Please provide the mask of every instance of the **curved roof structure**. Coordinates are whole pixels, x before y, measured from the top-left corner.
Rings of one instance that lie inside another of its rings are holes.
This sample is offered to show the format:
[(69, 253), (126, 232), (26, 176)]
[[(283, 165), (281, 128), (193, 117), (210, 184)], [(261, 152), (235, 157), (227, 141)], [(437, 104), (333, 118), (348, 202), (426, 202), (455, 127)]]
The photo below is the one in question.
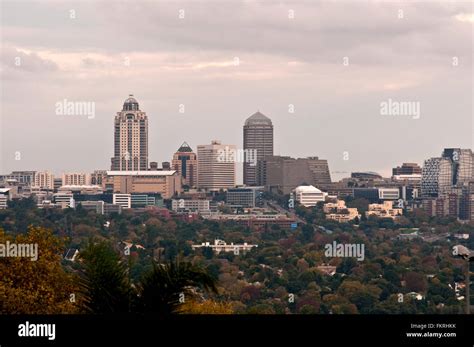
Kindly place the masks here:
[(123, 107), (123, 111), (137, 111), (139, 110), (139, 106), (138, 102), (133, 96), (133, 94), (130, 94), (128, 98), (124, 101)]
[(295, 188), (295, 192), (298, 193), (318, 193), (322, 194), (323, 192), (319, 189), (311, 185), (307, 186), (299, 186)]
[(352, 172), (351, 174), (351, 178), (368, 179), (380, 179), (383, 177), (378, 173), (370, 171), (365, 171), (367, 172)]

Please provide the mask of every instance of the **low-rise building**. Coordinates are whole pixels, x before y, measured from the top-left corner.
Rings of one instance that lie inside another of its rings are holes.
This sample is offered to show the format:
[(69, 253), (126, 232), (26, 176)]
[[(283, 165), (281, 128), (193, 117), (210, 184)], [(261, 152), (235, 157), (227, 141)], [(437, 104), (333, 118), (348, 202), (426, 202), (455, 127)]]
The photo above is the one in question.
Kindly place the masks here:
[(68, 173), (63, 173), (62, 178), (62, 185), (90, 185), (91, 181), (91, 179), (90, 174), (84, 173), (70, 172)]
[(113, 194), (113, 204), (121, 206), (123, 208), (131, 208), (131, 194)]
[(403, 209), (399, 208), (393, 208), (393, 201), (385, 201), (381, 204), (369, 204), (368, 207), (368, 211), (366, 212), (366, 216), (368, 217), (372, 215), (381, 218), (390, 218), (394, 219), (399, 216), (403, 215)]
[(334, 203), (331, 202), (324, 204), (323, 209), (326, 215), (326, 219), (333, 220), (339, 222), (348, 222), (356, 218), (360, 218), (361, 216), (356, 208), (347, 208), (344, 200), (338, 200)]
[(175, 170), (163, 170), (161, 171), (107, 171), (107, 176), (102, 181), (102, 186), (105, 191), (115, 193), (129, 194), (138, 193), (150, 193), (159, 194), (165, 199), (169, 199), (176, 193), (181, 192), (181, 178)]
[(158, 206), (158, 205), (162, 206), (163, 200), (162, 202), (161, 196), (157, 195), (149, 194), (131, 194), (131, 207), (134, 208), (138, 208), (150, 206)]
[(30, 186), (34, 184), (34, 179), (36, 171), (14, 171), (9, 174), (5, 175), (0, 175), (0, 183), (4, 184), (8, 181), (16, 181), (19, 185), (24, 186)]
[(399, 188), (378, 188), (378, 193), (380, 201), (381, 200), (398, 200), (400, 197), (400, 192)]
[(172, 199), (172, 210), (176, 212), (210, 212), (210, 200), (200, 199)]
[(77, 204), (77, 205), (81, 205), (83, 209), (90, 211), (94, 211), (98, 214), (104, 215), (108, 215), (112, 213), (116, 213), (120, 214), (122, 211), (122, 206), (120, 205), (108, 203), (100, 200), (98, 201), (82, 201), (78, 203)]
[(54, 190), (54, 176), (51, 172), (47, 171), (42, 171), (44, 172), (36, 172), (34, 176), (34, 181), (33, 186), (43, 190)]
[(59, 206), (64, 209), (65, 208), (74, 208), (75, 206), (74, 198), (72, 193), (56, 193), (54, 194), (53, 195), (53, 202), (58, 206)]
[(295, 199), (302, 205), (306, 207), (311, 207), (316, 206), (318, 202), (324, 202), (327, 194), (323, 192), (317, 188), (311, 185), (307, 186), (299, 186), (294, 189)]
[(263, 205), (263, 201), (262, 194), (263, 196), (264, 187), (240, 187), (236, 188), (231, 188), (227, 190), (226, 195), (226, 203), (231, 206), (234, 207), (252, 208), (259, 207)]
[(74, 194), (88, 195), (89, 194), (102, 194), (103, 190), (101, 186), (97, 185), (63, 185), (57, 189), (58, 194), (59, 193), (66, 192), (70, 192)]
[(8, 206), (8, 202), (11, 198), (10, 191), (12, 190), (9, 188), (0, 188), (0, 209), (6, 209)]
[(255, 247), (255, 249), (258, 245), (243, 243), (244, 244), (233, 244), (235, 243), (228, 244), (224, 241), (216, 239), (212, 245), (210, 242), (201, 243), (200, 245), (192, 245), (192, 249), (205, 248), (211, 248), (214, 252), (218, 254), (221, 252), (233, 252), (236, 256), (241, 252), (245, 252), (250, 250)]

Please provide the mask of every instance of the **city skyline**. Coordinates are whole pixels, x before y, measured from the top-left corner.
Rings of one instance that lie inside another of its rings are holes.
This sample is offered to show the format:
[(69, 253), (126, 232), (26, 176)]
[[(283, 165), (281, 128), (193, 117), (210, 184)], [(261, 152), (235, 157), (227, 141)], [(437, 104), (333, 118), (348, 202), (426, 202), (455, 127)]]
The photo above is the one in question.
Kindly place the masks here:
[[(3, 2), (2, 68), (3, 82), (1, 129), (0, 168), (3, 173), (18, 170), (87, 171), (109, 168), (113, 138), (109, 135), (114, 116), (125, 95), (134, 94), (149, 117), (149, 161), (170, 161), (175, 150), (184, 140), (194, 147), (216, 139), (242, 148), (242, 123), (258, 110), (272, 119), (274, 127), (274, 154), (302, 158), (315, 155), (328, 160), (333, 181), (347, 176), (354, 171), (375, 171), (389, 177), (391, 168), (404, 162), (415, 162), (421, 165), (426, 158), (437, 156), (440, 148), (472, 148), (472, 53), (469, 46), (463, 44), (469, 37), (473, 20), (471, 4), (462, 2), (446, 4), (432, 3), (417, 4), (407, 3), (344, 3), (345, 11), (336, 3), (302, 4), (234, 2), (227, 4), (214, 13), (191, 3), (153, 4), (138, 2), (133, 9), (126, 6), (85, 3), (76, 5), (28, 2)], [(65, 101), (94, 103), (94, 116), (58, 114), (56, 104)], [(384, 103), (391, 109), (397, 103), (414, 103), (417, 115), (385, 114)], [(131, 15), (142, 18), (142, 30), (149, 35), (138, 35), (137, 29), (116, 26)], [(383, 40), (368, 32), (374, 28), (385, 36)], [(237, 182), (242, 183), (242, 166), (237, 166)], [(223, 36), (213, 34), (218, 27)], [(38, 30), (42, 32), (41, 40), (37, 40)], [(244, 28), (240, 36), (235, 33)]]
[[(183, 145), (188, 146), (192, 152), (192, 149), (185, 140), (178, 151), (172, 154), (171, 155), (169, 160), (158, 161), (148, 157), (148, 138), (150, 137), (148, 133), (148, 118), (145, 111), (140, 110), (138, 101), (135, 99), (133, 94), (129, 94), (127, 99), (125, 99), (122, 110), (116, 113), (114, 124), (114, 130), (115, 154), (125, 158), (123, 154), (127, 154), (127, 151), (121, 151), (117, 152), (117, 146), (121, 146), (124, 138), (117, 130), (117, 126), (121, 124), (125, 124), (122, 118), (126, 117), (127, 113), (132, 114), (139, 114), (145, 122), (144, 132), (146, 133), (143, 144), (138, 136), (137, 140), (141, 142), (139, 147), (145, 144), (146, 149), (146, 153), (143, 158), (146, 158), (146, 164), (141, 165), (140, 171), (153, 169), (148, 166), (149, 163), (155, 163), (159, 165), (163, 162), (172, 163), (174, 157), (179, 150)], [(91, 170), (81, 170), (75, 169), (69, 170), (61, 169), (57, 172), (47, 168), (26, 168), (28, 169), (9, 170), (12, 171), (26, 171), (30, 170), (40, 172), (51, 172), (56, 177), (63, 175), (66, 173), (75, 172), (85, 173), (100, 170), (105, 170), (102, 168), (95, 168)], [(271, 142), (273, 143), (274, 139), (273, 134), (273, 127), (271, 118), (267, 117), (258, 110), (257, 111), (245, 119), (243, 130), (243, 143), (245, 143), (245, 135), (248, 130), (248, 122), (256, 117), (264, 119), (268, 122), (271, 128)], [(246, 182), (239, 182), (239, 179), (242, 179), (244, 175), (243, 171), (244, 167), (242, 160), (249, 160), (244, 157), (240, 160), (236, 157), (235, 162), (236, 170), (235, 174), (237, 183), (239, 185)], [(357, 170), (346, 172), (334, 171), (330, 170), (331, 167), (329, 166), (329, 174), (338, 178), (331, 181), (336, 182), (340, 179), (350, 177), (351, 173), (358, 172)], [(427, 160), (442, 158), (444, 154), (444, 152), (439, 156), (436, 155), (425, 158), (420, 163), (415, 163), (422, 167)], [(396, 164), (395, 162), (390, 169), (386, 169), (384, 173), (380, 172), (376, 172), (384, 177), (389, 177), (393, 175), (393, 173), (384, 175), (385, 172), (392, 172)], [(368, 169), (359, 171), (361, 172), (373, 172)], [(112, 159), (112, 170), (114, 167), (114, 160), (115, 156)], [(402, 164), (412, 164), (408, 161), (403, 161)], [(242, 151), (246, 148), (245, 145), (243, 147), (239, 147)], [(222, 145), (225, 146), (237, 146), (233, 144), (228, 145)], [(282, 155), (282, 157), (292, 157), (287, 155)], [(196, 144), (196, 147), (205, 146)], [(219, 140), (211, 140), (211, 142), (216, 141), (221, 141)], [(278, 158), (279, 154), (275, 154)], [(138, 171), (134, 169), (131, 171)], [(153, 139), (153, 133), (151, 137)], [(128, 161), (124, 159), (126, 163)]]
[(244, 327), (244, 338), (261, 334), (261, 324), (273, 324), (269, 336), (291, 335), (304, 321), (322, 331), (318, 339), (346, 340), (347, 344), (390, 341), (400, 345), (436, 342), (459, 347), (472, 338), (467, 329), (473, 319), (472, 284), (474, 249), (474, 0), (0, 0), (0, 291), (0, 315), (7, 323), (0, 340), (13, 345), (80, 342), (90, 343), (91, 339), (145, 341), (156, 338), (157, 326), (178, 321), (193, 342), (215, 322), (224, 324), (206, 335), (216, 341), (229, 336), (229, 327)]

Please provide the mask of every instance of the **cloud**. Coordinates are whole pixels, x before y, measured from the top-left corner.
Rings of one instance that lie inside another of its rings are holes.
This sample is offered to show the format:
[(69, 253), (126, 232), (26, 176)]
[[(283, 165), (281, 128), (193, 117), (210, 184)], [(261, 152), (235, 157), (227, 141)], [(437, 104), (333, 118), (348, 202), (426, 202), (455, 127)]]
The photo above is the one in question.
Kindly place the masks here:
[[(40, 2), (7, 1), (3, 3), (1, 74), (5, 82), (1, 108), (4, 119), (1, 135), (9, 168), (26, 169), (44, 168), (85, 170), (108, 167), (113, 148), (112, 119), (129, 93), (134, 93), (150, 119), (150, 155), (153, 160), (167, 160), (184, 139), (194, 144), (207, 143), (214, 137), (241, 146), (243, 120), (258, 109), (271, 117), (275, 125), (275, 151), (292, 156), (315, 155), (327, 158), (333, 171), (367, 170), (398, 165), (407, 158), (421, 163), (427, 156), (438, 155), (443, 145), (472, 145), (472, 127), (464, 126), (472, 121), (472, 7), (470, 3), (456, 2), (327, 1), (294, 3), (253, 1), (211, 2), (89, 1), (73, 3), (64, 1)], [(417, 123), (399, 118), (381, 118), (378, 112), (380, 101), (389, 98), (400, 100), (419, 100), (423, 105), (423, 115)], [(64, 99), (96, 102), (97, 116), (93, 122), (84, 118), (58, 117), (54, 114), (54, 103)], [(35, 131), (26, 138), (18, 136), (26, 124)], [(21, 149), (23, 161), (15, 162), (11, 153)], [(343, 162), (341, 152), (350, 151), (352, 160)], [(435, 141), (420, 140), (420, 134), (429, 134)], [(180, 114), (177, 107), (186, 104), (186, 114)], [(14, 65), (17, 55), (22, 61), (21, 69)], [(294, 105), (296, 113), (288, 114), (288, 104)], [(76, 11), (75, 19), (69, 17), (71, 6)], [(458, 65), (453, 66), (453, 57), (457, 57)], [(184, 18), (179, 18), (180, 10), (184, 10)]]
[(1, 52), (1, 65), (2, 71), (5, 75), (5, 77), (21, 73), (38, 73), (40, 74), (53, 72), (58, 70), (58, 66), (52, 61), (48, 59), (44, 59), (34, 52), (28, 50), (16, 48), (9, 46), (3, 46)]
[(460, 21), (461, 22), (469, 22), (474, 23), (474, 13), (460, 13), (455, 16), (456, 20)]

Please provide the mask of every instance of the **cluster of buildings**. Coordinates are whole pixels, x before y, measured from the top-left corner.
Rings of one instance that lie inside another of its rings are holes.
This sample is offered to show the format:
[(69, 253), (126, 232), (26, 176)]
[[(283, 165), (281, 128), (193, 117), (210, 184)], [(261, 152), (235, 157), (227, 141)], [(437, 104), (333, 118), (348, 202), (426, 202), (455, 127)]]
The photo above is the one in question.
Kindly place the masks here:
[(442, 152), (440, 157), (435, 157), (425, 160), (422, 167), (415, 163), (404, 163), (400, 166), (393, 168), (391, 178), (384, 178), (375, 172), (352, 172), (351, 177), (326, 185), (321, 185), (317, 187), (328, 193), (329, 196), (363, 198), (369, 201), (369, 210), (366, 214), (393, 218), (402, 214), (402, 210), (410, 210), (421, 208), (425, 210), (430, 217), (454, 217), (461, 221), (474, 221), (474, 155), (471, 149), (453, 148), (446, 148)]
[[(243, 148), (213, 140), (210, 144), (197, 145), (195, 152), (185, 141), (176, 151), (169, 162), (149, 162), (148, 131), (148, 117), (132, 94), (114, 118), (114, 147), (110, 170), (96, 170), (90, 173), (78, 172), (66, 172), (58, 177), (48, 171), (16, 171), (0, 176), (0, 209), (8, 207), (7, 200), (34, 196), (39, 207), (76, 207), (79, 203), (85, 208), (94, 209), (100, 213), (119, 212), (123, 209), (128, 209), (166, 206), (177, 214), (198, 214), (206, 218), (245, 221), (249, 224), (267, 225), (272, 218), (275, 223), (287, 226), (294, 226), (295, 221), (269, 212), (263, 198), (265, 192), (291, 196), (302, 205), (310, 207), (320, 202), (326, 202), (327, 218), (343, 222), (360, 217), (358, 211), (346, 207), (341, 200), (346, 197), (363, 198), (369, 201), (368, 215), (395, 217), (403, 210), (423, 208), (432, 216), (452, 216), (464, 220), (474, 220), (474, 158), (471, 149), (446, 148), (439, 157), (427, 159), (422, 167), (415, 163), (406, 163), (394, 168), (390, 178), (384, 178), (373, 172), (353, 172), (350, 177), (332, 183), (327, 160), (318, 157), (296, 158), (274, 155), (274, 134), (272, 121), (259, 111), (246, 119), (243, 127)], [(243, 186), (236, 186), (236, 162), (243, 162)], [(225, 201), (215, 199), (216, 195), (225, 193)], [(250, 215), (243, 217), (234, 217), (240, 214)]]
[[(346, 206), (345, 200), (336, 198), (338, 196), (331, 196), (312, 186), (299, 186), (293, 191), (296, 201), (306, 207), (312, 207), (321, 202), (323, 203), (323, 211), (325, 214), (326, 219), (333, 220), (339, 222), (360, 221), (361, 215), (357, 208), (350, 208)], [(392, 201), (395, 197), (388, 194), (381, 194), (376, 200), (381, 200), (381, 203), (372, 203), (368, 204), (368, 211), (364, 212), (366, 217), (375, 216), (379, 218), (388, 218), (395, 219), (399, 216), (403, 215), (403, 208), (398, 207), (397, 203), (401, 204), (397, 201)]]
[(446, 148), (442, 153), (440, 157), (431, 158), (425, 161), (422, 172), (421, 190), (421, 194), (423, 201), (423, 208), (432, 216), (449, 216), (458, 218), (461, 220), (474, 220), (474, 155), (471, 149), (451, 148)]
[[(285, 215), (271, 213), (263, 207), (263, 191), (270, 186), (281, 191), (289, 191), (297, 180), (289, 181), (287, 161), (295, 161), (298, 165), (290, 170), (305, 170), (301, 179), (310, 182), (319, 182), (318, 170), (324, 171), (329, 178), (329, 170), (326, 162), (326, 169), (318, 169), (318, 158), (298, 159), (273, 155), (273, 125), (270, 119), (258, 111), (246, 120), (243, 127), (243, 148), (213, 140), (210, 144), (198, 145), (195, 152), (185, 141), (173, 155), (170, 162), (163, 162), (160, 168), (157, 162), (150, 162), (148, 142), (149, 138), (148, 117), (132, 94), (114, 118), (114, 147), (110, 170), (96, 170), (90, 173), (82, 172), (67, 172), (58, 177), (49, 171), (16, 171), (0, 176), (0, 208), (7, 208), (9, 200), (33, 196), (39, 208), (75, 208), (79, 206), (105, 214), (130, 209), (135, 210), (167, 206), (172, 212), (182, 215), (197, 215), (216, 220), (235, 220), (233, 213), (220, 209), (224, 203), (228, 208), (245, 214), (245, 218), (237, 218), (239, 222), (255, 227), (265, 227), (273, 223), (285, 227), (295, 227), (295, 221)], [(239, 161), (243, 163), (244, 186), (236, 187), (236, 165)], [(217, 203), (213, 197), (223, 191), (226, 195), (225, 201)], [(281, 173), (275, 175), (277, 165)]]

